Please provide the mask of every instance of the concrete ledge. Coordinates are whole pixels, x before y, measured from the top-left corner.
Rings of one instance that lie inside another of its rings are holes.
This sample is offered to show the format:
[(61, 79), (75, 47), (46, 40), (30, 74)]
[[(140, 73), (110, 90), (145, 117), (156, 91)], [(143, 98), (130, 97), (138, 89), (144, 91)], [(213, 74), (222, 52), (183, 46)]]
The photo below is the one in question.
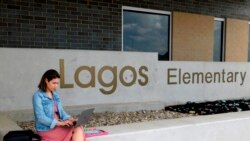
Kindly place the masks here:
[[(156, 121), (128, 124), (114, 126), (104, 127), (97, 127), (103, 129), (109, 132), (111, 134), (103, 136), (88, 138), (88, 141), (143, 141), (161, 140), (182, 141), (249, 141), (250, 137), (249, 131), (250, 129), (250, 111), (246, 111), (244, 112), (230, 113), (213, 115), (192, 117)], [(2, 141), (3, 137), (8, 131), (13, 130), (21, 130), (21, 128), (13, 121), (7, 115), (0, 113), (0, 141)]]
[[(75, 106), (65, 107), (66, 111), (73, 115), (79, 114), (82, 110), (90, 108), (95, 107), (95, 113), (104, 112), (108, 111), (111, 112), (123, 112), (143, 110), (157, 110), (162, 109), (166, 106), (163, 102), (157, 101), (152, 101), (150, 102), (136, 102), (132, 103), (112, 104), (107, 104), (91, 105)], [(17, 125), (16, 121), (26, 121), (33, 120), (34, 118), (33, 112), (32, 108), (27, 110), (9, 111), (4, 112), (0, 112), (0, 141), (2, 141), (5, 134), (12, 130), (23, 130)]]
[(141, 141), (152, 141), (154, 140), (159, 141), (163, 141), (167, 140), (172, 141), (249, 141), (250, 137), (249, 131), (250, 129), (250, 112), (242, 112), (238, 113), (230, 113), (214, 115), (203, 116), (174, 119), (165, 120), (148, 122), (131, 124), (121, 125), (106, 127), (98, 127), (102, 129), (109, 131), (110, 133), (109, 135), (97, 137), (89, 138), (88, 141)]
[(17, 122), (15, 122), (9, 118), (6, 114), (2, 113), (0, 113), (0, 141), (3, 141), (3, 138), (5, 134), (12, 130), (23, 130), (15, 123)]

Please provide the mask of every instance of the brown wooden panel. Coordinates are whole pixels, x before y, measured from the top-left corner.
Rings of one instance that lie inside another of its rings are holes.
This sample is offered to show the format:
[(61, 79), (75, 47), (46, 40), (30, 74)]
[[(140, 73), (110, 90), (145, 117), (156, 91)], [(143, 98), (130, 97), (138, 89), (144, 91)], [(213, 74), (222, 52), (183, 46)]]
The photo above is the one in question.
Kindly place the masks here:
[(173, 22), (172, 27), (173, 25), (172, 38), (172, 60), (179, 61), (212, 61), (213, 57), (214, 29), (214, 17), (210, 16), (186, 13), (178, 12), (173, 12)]
[(248, 58), (248, 32), (249, 26), (248, 21), (246, 21), (235, 19), (227, 19), (226, 22), (226, 31), (225, 50), (225, 61), (232, 61), (247, 62)]

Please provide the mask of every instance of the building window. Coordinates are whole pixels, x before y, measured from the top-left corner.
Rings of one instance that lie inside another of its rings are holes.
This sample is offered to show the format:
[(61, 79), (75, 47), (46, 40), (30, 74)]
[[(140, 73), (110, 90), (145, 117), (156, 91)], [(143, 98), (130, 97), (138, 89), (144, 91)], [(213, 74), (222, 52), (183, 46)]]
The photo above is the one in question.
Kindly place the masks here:
[(123, 51), (127, 51), (148, 52), (158, 52), (158, 59), (161, 60), (170, 60), (170, 31), (169, 33), (170, 25), (170, 12), (161, 11), (138, 8), (126, 7), (125, 6), (122, 8), (123, 16), (123, 41), (122, 45)]
[(213, 61), (218, 61), (216, 62), (224, 61), (224, 19), (215, 18), (214, 23), (214, 42), (213, 57)]
[(248, 38), (249, 36), (248, 41), (248, 62), (250, 62), (250, 21), (249, 23), (249, 34)]

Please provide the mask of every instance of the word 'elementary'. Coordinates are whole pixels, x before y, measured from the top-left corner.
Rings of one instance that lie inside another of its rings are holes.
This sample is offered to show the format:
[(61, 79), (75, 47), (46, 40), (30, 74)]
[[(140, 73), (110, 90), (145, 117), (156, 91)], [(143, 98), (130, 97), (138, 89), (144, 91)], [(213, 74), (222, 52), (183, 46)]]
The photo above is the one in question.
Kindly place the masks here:
[(225, 69), (220, 70), (222, 71), (210, 72), (185, 72), (181, 69), (173, 68), (169, 68), (167, 71), (167, 84), (171, 85), (182, 84), (195, 84), (214, 83), (238, 83), (242, 86), (244, 83), (246, 76), (246, 72), (237, 72), (225, 71)]

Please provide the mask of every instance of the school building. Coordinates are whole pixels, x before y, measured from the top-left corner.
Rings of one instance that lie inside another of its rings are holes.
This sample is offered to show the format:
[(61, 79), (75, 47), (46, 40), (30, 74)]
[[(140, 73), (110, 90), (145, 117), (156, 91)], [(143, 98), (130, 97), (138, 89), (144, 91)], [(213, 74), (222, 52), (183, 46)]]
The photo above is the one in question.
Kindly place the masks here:
[[(0, 50), (1, 58), (0, 62), (1, 72), (1, 106), (0, 111), (24, 109), (31, 109), (31, 104), (26, 102), (25, 97), (31, 97), (42, 74), (46, 69), (53, 68), (57, 69), (62, 77), (60, 86), (63, 99), (71, 99), (64, 101), (67, 106), (75, 105), (136, 102), (163, 101), (163, 105), (179, 104), (189, 101), (201, 101), (221, 99), (248, 98), (249, 84), (248, 70), (249, 50), (249, 37), (250, 1), (215, 1), (183, 0), (179, 1), (171, 0), (145, 0), (141, 1), (119, 0), (2, 0), (0, 16)], [(18, 106), (9, 104), (19, 102)], [(72, 100), (72, 95), (77, 98)], [(70, 96), (66, 93), (74, 93)], [(21, 93), (23, 98), (18, 97)]]
[(126, 51), (147, 52), (158, 52), (158, 60), (183, 61), (235, 61), (248, 62), (249, 21), (250, 17), (249, 10), (250, 2), (243, 0), (232, 1), (228, 0), (220, 1), (213, 0), (209, 1), (191, 0), (168, 0), (164, 1), (160, 0), (145, 0), (141, 1), (121, 0), (9, 0), (1, 0), (1, 6), (0, 18), (1, 22), (0, 47), (5, 48), (34, 48), (63, 49), (90, 50)]
[[(95, 107), (97, 112), (110, 111), (120, 112), (127, 111), (161, 109), (168, 105), (182, 104), (191, 101), (197, 102), (228, 99), (250, 98), (250, 64), (250, 35), (250, 1), (244, 0), (148, 0), (0, 0), (0, 124), (6, 123), (1, 116), (6, 113), (14, 120), (31, 120), (33, 115), (31, 98), (43, 73), (49, 69), (57, 69), (61, 76), (59, 92), (63, 105), (74, 115), (84, 108)], [(187, 140), (202, 140), (206, 139), (210, 141), (225, 140), (248, 140), (249, 136), (247, 132), (250, 127), (250, 120), (246, 112), (238, 115), (231, 113), (227, 116), (221, 115), (217, 116), (185, 119), (173, 121), (157, 121), (149, 124), (139, 123), (142, 128), (138, 130), (137, 125), (121, 125), (122, 129), (132, 129), (117, 131), (118, 127), (107, 128), (112, 135), (102, 138), (95, 138), (91, 141), (116, 140), (162, 140), (166, 139), (178, 141)], [(6, 129), (0, 129), (0, 135), (7, 132), (8, 124)], [(202, 135), (195, 138), (188, 135), (195, 133)], [(240, 132), (232, 132), (232, 128)]]

